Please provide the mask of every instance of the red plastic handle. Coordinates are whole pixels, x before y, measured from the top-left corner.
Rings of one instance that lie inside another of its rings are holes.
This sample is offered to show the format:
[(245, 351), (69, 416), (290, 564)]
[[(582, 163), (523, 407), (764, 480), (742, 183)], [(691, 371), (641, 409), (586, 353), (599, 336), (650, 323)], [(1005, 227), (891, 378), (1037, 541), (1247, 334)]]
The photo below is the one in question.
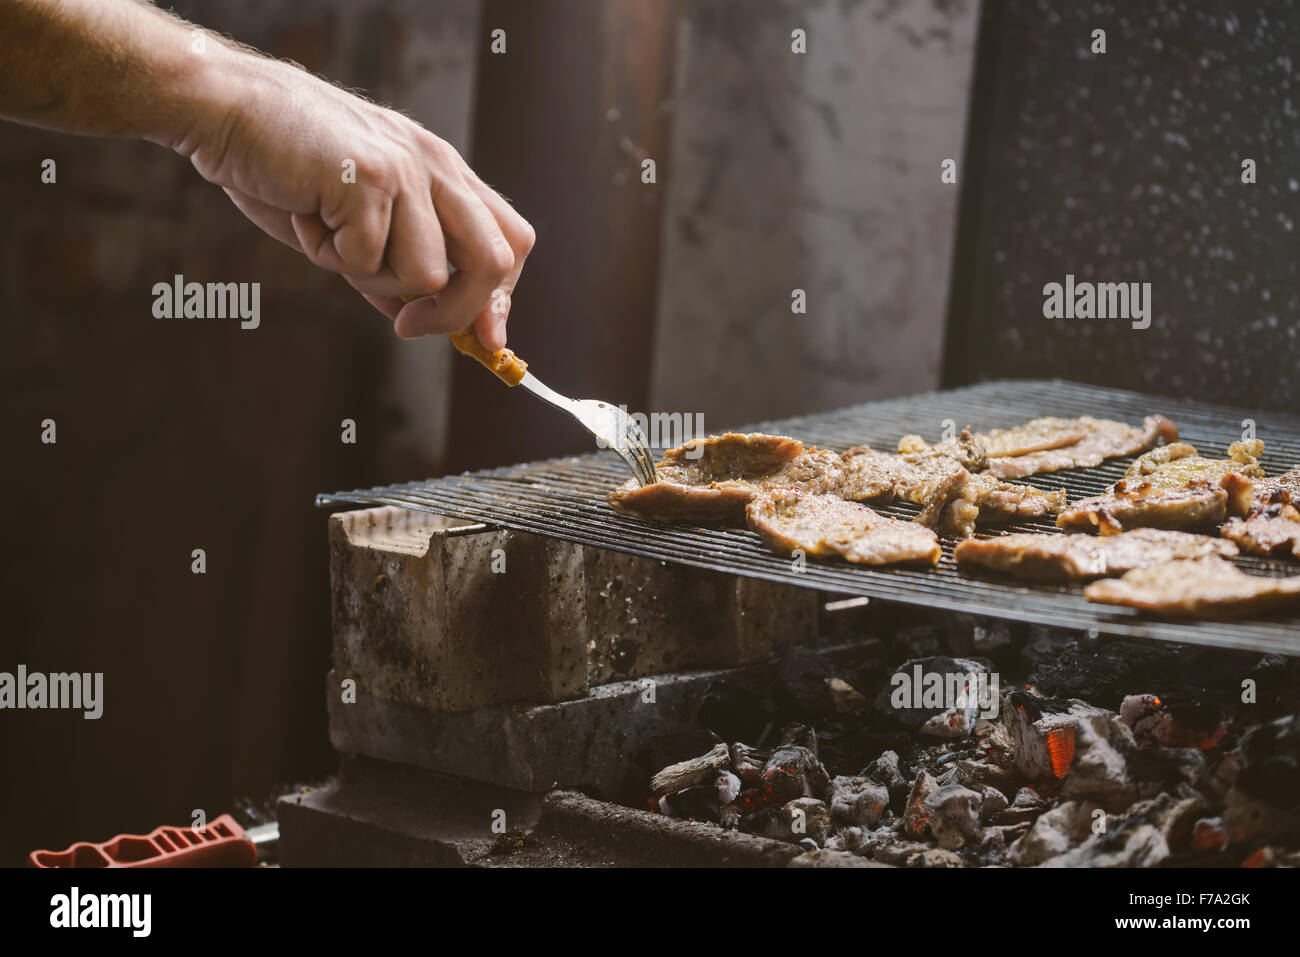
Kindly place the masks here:
[(36, 868), (184, 867), (244, 867), (256, 864), (256, 848), (243, 829), (230, 814), (222, 814), (203, 829), (188, 827), (160, 827), (146, 836), (120, 835), (101, 843), (79, 842), (60, 852), (41, 850), (31, 852), (28, 860)]

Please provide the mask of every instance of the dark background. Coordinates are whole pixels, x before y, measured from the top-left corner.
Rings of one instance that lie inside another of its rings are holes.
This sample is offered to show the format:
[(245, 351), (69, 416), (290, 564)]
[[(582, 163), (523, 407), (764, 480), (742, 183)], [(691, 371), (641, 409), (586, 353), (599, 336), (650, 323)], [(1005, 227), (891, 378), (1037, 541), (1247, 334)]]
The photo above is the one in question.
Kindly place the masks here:
[[(311, 506), (316, 493), (586, 449), (576, 427), (448, 357), (451, 394), (412, 392), (410, 356), (344, 284), (258, 232), (184, 162), (148, 144), (81, 139), (0, 124), (0, 308), (3, 312), (0, 499), (6, 506), (0, 576), (0, 670), (105, 671), (105, 717), (95, 723), (66, 712), (0, 712), (0, 863), (16, 863), (27, 851), (208, 816), (332, 770), (322, 695), (330, 645), (324, 515)], [(969, 75), (961, 54), (975, 8), (958, 0), (679, 2), (320, 0), (290, 4), (192, 2), (176, 4), (180, 14), (409, 110), (455, 144), (537, 226), (539, 241), (511, 310), (511, 343), (558, 387), (643, 408), (656, 402), (651, 365), (683, 357), (733, 376), (688, 375), (673, 388), (698, 393), (712, 427), (938, 385), (943, 315), (917, 305), (916, 286), (949, 288), (946, 252), (920, 270), (898, 235), (943, 251), (952, 245), (952, 188), (937, 181), (940, 159), (959, 155), (963, 121), (914, 98), (944, 63), (941, 86), (964, 103)], [(1074, 5), (1018, 1), (983, 5), (943, 368), (945, 385), (1002, 375), (1055, 376), (1270, 409), (1294, 409), (1300, 157), (1297, 5), (1163, 2)], [(906, 122), (940, 121), (934, 150), (881, 156), (882, 209), (826, 203), (806, 181), (792, 188), (779, 171), (811, 176), (837, 161), (846, 181), (871, 173), (849, 133), (851, 113), (893, 110)], [(746, 250), (699, 291), (699, 325), (752, 316), (750, 331), (702, 359), (690, 329), (656, 340), (664, 289), (679, 289), (663, 262), (713, 254), (735, 227)], [(262, 329), (152, 321), (148, 288), (178, 272), (196, 280), (262, 281)], [(1072, 272), (1082, 281), (1152, 281), (1156, 315), (1148, 331), (1093, 319), (1054, 324), (1042, 317), (1042, 285)], [(786, 50), (790, 25), (815, 21), (814, 54), (839, 17), (848, 51), (834, 69), (784, 75), (759, 53)], [(809, 284), (813, 302), (845, 303), (843, 326), (776, 330), (794, 284)], [(882, 306), (858, 309), (849, 277), (867, 271), (876, 286), (898, 272)], [(699, 149), (685, 214), (670, 221), (666, 199)], [(771, 275), (761, 250), (818, 271), (821, 294), (805, 276)], [(468, 55), (505, 27), (514, 52), (503, 58)], [(423, 443), (425, 405), (445, 416), (445, 443)], [(732, 387), (747, 360), (764, 360), (761, 389)], [(638, 188), (639, 156), (658, 156), (658, 188)], [(670, 131), (686, 106), (700, 128), (675, 142)], [(822, 130), (826, 154), (808, 163), (806, 129)], [(40, 161), (58, 158), (59, 187), (39, 185)], [(876, 64), (852, 51), (858, 41), (898, 58)], [(1107, 29), (1108, 54), (1086, 52), (1095, 26)], [(341, 419), (358, 421), (358, 445), (339, 443)], [(41, 419), (57, 419), (58, 444), (39, 443)], [(1257, 160), (1258, 184), (1240, 184), (1240, 160)], [(190, 551), (207, 549), (207, 575), (190, 574)], [(837, 391), (817, 392), (817, 382), (839, 368)], [(908, 357), (871, 345), (914, 342)], [(687, 48), (710, 54), (684, 74)]]
[[(998, 377), (1060, 376), (1104, 385), (1268, 410), (1293, 411), (1300, 400), (1300, 283), (1300, 8), (1286, 0), (1259, 2), (986, 3), (983, 7), (945, 364), (945, 385)], [(1150, 329), (1135, 330), (1124, 320), (1043, 318), (1043, 284), (1064, 281), (1068, 272), (1081, 282), (1151, 282), (1154, 307)], [(1089, 52), (1094, 28), (1107, 30), (1107, 53)], [(1242, 184), (1242, 160), (1256, 160), (1256, 183)]]

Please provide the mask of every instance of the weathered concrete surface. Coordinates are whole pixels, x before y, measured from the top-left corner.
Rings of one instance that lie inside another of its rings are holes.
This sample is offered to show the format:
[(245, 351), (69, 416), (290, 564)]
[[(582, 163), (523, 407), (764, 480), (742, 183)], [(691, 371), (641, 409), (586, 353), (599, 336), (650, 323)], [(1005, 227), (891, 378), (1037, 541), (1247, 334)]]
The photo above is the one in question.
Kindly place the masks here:
[(591, 686), (648, 675), (733, 666), (764, 660), (776, 650), (817, 639), (818, 601), (815, 591), (765, 583), (399, 508), (373, 508), (335, 514), (329, 521), (335, 668), (339, 682), (350, 677), (366, 696), (441, 712), (463, 711), (509, 702), (547, 703), (583, 697)]
[[(331, 744), (339, 753), (380, 759), (526, 791), (542, 792), (558, 788), (575, 788), (606, 797), (624, 794), (630, 775), (646, 773), (635, 766), (633, 756), (644, 741), (655, 734), (694, 725), (708, 684), (717, 679), (757, 691), (771, 682), (773, 663), (766, 660), (743, 667), (632, 679), (594, 687), (586, 698), (548, 704), (504, 704), (457, 712), (440, 712), (359, 692), (354, 703), (346, 703), (340, 691), (341, 675), (332, 671), (326, 680)], [(819, 649), (815, 653), (831, 659), (859, 652), (859, 645), (843, 645)]]
[(541, 795), (529, 794), (382, 762), (344, 760), (340, 775), (323, 787), (286, 795), (278, 802), (277, 813), (280, 829), (280, 859), (282, 866), (462, 866), (487, 852), (495, 841), (494, 820), (503, 828), (529, 829), (536, 825), (543, 799)]
[(352, 677), (364, 694), (439, 711), (459, 711), (513, 700), (552, 701), (581, 696), (588, 690), (580, 547), (550, 539), (485, 527), (410, 510), (386, 508), (339, 513), (329, 519), (335, 668), (341, 680)]
[(281, 797), (277, 810), (281, 834), (280, 855), (282, 866), (466, 866), (489, 867), (623, 866), (783, 866), (803, 853), (798, 846), (771, 839), (722, 829), (704, 823), (672, 819), (562, 791), (543, 796), (465, 782), (452, 777), (380, 762), (345, 761), (340, 776), (321, 788)]
[(741, 669), (635, 679), (598, 686), (585, 698), (547, 705), (505, 704), (458, 712), (440, 712), (361, 693), (354, 704), (343, 703), (337, 673), (327, 679), (331, 745), (340, 753), (361, 755), (462, 776), (522, 790), (540, 792), (559, 787), (579, 787), (603, 794), (618, 794), (629, 772), (630, 758), (643, 739), (693, 721), (710, 680), (719, 676), (744, 685), (749, 676)]

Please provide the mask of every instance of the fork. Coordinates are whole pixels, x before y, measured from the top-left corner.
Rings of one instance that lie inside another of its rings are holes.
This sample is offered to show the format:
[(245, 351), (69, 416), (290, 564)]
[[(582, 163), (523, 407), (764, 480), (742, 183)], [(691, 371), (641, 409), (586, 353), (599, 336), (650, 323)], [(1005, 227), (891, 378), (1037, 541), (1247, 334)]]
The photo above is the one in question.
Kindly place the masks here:
[(509, 348), (491, 352), (481, 345), (471, 328), (449, 336), (458, 351), (477, 360), (511, 387), (520, 385), (550, 404), (567, 412), (594, 436), (602, 447), (612, 448), (626, 463), (642, 486), (654, 483), (657, 479), (653, 460), (648, 443), (642, 431), (623, 409), (597, 399), (573, 400), (549, 388), (528, 370), (527, 363), (520, 359)]

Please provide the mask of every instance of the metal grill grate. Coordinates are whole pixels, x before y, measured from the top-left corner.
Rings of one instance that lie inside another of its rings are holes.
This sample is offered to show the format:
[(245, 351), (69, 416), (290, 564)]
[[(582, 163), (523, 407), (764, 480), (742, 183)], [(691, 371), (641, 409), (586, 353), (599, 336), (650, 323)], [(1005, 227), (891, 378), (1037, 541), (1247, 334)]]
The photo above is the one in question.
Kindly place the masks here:
[[(709, 529), (646, 522), (615, 514), (604, 502), (605, 493), (628, 478), (626, 467), (609, 451), (418, 482), (317, 496), (321, 508), (343, 504), (390, 505), (432, 512), (682, 564), (849, 595), (895, 600), (949, 610), (1122, 636), (1142, 637), (1300, 655), (1300, 618), (1221, 623), (1158, 620), (1129, 609), (1088, 603), (1077, 586), (1026, 586), (1002, 580), (959, 576), (952, 557), (953, 541), (943, 540), (943, 560), (932, 570), (874, 569), (837, 562), (808, 561), (805, 571), (796, 573), (790, 560), (772, 555), (748, 529)], [(1300, 463), (1300, 418), (1178, 401), (1056, 380), (995, 381), (963, 388), (875, 402), (814, 415), (755, 424), (743, 430), (786, 434), (837, 452), (860, 442), (891, 451), (900, 435), (914, 432), (936, 441), (946, 419), (976, 430), (1012, 426), (1036, 417), (1090, 415), (1138, 424), (1146, 414), (1163, 413), (1179, 426), (1182, 437), (1207, 455), (1220, 456), (1242, 435), (1243, 420), (1250, 418), (1267, 447), (1261, 463), (1270, 476)], [(1132, 458), (1121, 458), (1087, 470), (1065, 470), (1019, 480), (1045, 489), (1066, 488), (1070, 500), (1097, 494), (1120, 477)], [(1246, 557), (1236, 560), (1248, 572), (1277, 575), (1300, 573), (1300, 567), (1286, 561)], [(905, 503), (883, 506), (876, 510), (902, 519), (915, 515), (918, 508)], [(1016, 531), (1056, 531), (1050, 521), (1032, 521), (1004, 527)]]

